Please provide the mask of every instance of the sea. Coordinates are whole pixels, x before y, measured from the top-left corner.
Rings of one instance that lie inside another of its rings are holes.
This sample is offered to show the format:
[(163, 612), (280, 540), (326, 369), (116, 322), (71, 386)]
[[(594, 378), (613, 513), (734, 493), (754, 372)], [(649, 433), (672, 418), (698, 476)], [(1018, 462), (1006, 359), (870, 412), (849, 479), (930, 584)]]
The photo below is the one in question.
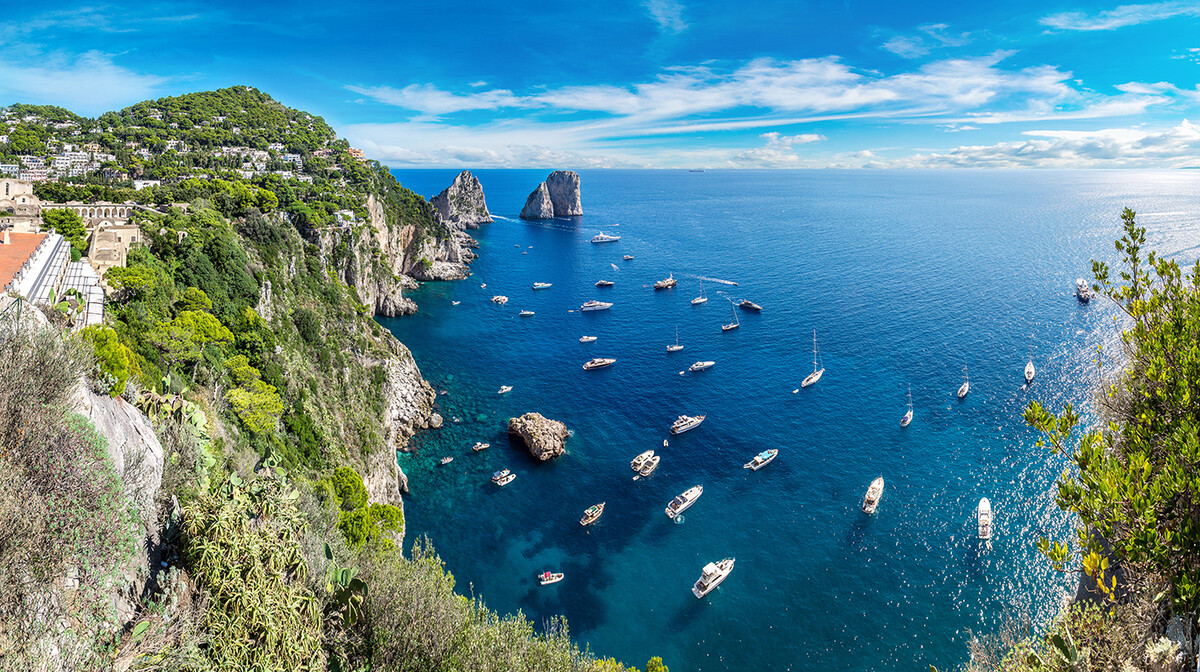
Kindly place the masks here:
[[(412, 350), (423, 374), (437, 390), (444, 427), (420, 434), (397, 459), (409, 478), (406, 539), (429, 538), (461, 591), (504, 613), (522, 612), (541, 628), (555, 614), (566, 617), (572, 636), (593, 653), (641, 667), (656, 655), (674, 670), (947, 670), (967, 662), (969, 640), (1012, 627), (1044, 627), (1075, 592), (1077, 578), (1054, 571), (1035, 548), (1040, 537), (1068, 540), (1074, 519), (1054, 506), (1055, 481), (1070, 463), (1041, 446), (1021, 414), (1035, 400), (1055, 412), (1072, 403), (1090, 424), (1096, 386), (1120, 366), (1119, 313), (1107, 300), (1076, 301), (1075, 279), (1091, 277), (1091, 259), (1116, 263), (1121, 209), (1131, 207), (1148, 231), (1146, 246), (1189, 265), (1200, 255), (1200, 171), (907, 171), (581, 170), (583, 216), (528, 223), (517, 218), (527, 196), (549, 170), (478, 170), (495, 221), (475, 231), (480, 253), (466, 281), (426, 283), (409, 295), (421, 306), (414, 316), (378, 320)], [(508, 418), (534, 411), (567, 424), (567, 454), (541, 464), (505, 436)], [(451, 183), (457, 170), (394, 170), (400, 183), (429, 198)], [(736, 557), (735, 569), (715, 592), (699, 600), (690, 591), (706, 563)], [(676, 523), (663, 513), (672, 497), (699, 483), (704, 494)], [(983, 496), (993, 503), (996, 533), (989, 543), (977, 539), (975, 508)], [(649, 448), (662, 458), (652, 477), (634, 480), (629, 461)], [(887, 486), (874, 516), (859, 509), (869, 483), (882, 475)], [(700, 428), (671, 438), (668, 428), (679, 414), (707, 416)], [(810, 388), (797, 389), (813, 367), (814, 330), (824, 376)], [(742, 468), (756, 453), (777, 448), (779, 458), (758, 472)], [(580, 527), (583, 510), (602, 501), (608, 505), (598, 524)], [(507, 467), (517, 479), (503, 489), (491, 483), (491, 473)], [(585, 372), (581, 364), (596, 356), (617, 359), (609, 368)], [(543, 588), (534, 575), (547, 570), (565, 573), (565, 580)], [(590, 298), (614, 303), (610, 311), (579, 312)], [(676, 288), (655, 292), (652, 283), (672, 275)], [(1038, 374), (1026, 387), (1022, 370), (1031, 358)], [(598, 232), (621, 236), (617, 243), (591, 244)], [(716, 362), (709, 371), (686, 372), (698, 359)], [(731, 306), (746, 298), (762, 306), (760, 313)], [(901, 428), (910, 390), (914, 420)], [(971, 393), (956, 398), (967, 374)]]

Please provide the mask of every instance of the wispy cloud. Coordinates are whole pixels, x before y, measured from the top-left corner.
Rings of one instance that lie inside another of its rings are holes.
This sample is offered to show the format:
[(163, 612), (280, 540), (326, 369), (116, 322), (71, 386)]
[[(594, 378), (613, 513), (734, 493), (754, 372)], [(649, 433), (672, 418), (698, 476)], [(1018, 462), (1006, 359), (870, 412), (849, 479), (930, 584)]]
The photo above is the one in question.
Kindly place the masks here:
[(1181, 16), (1200, 17), (1200, 5), (1191, 1), (1170, 0), (1165, 2), (1123, 5), (1093, 14), (1080, 11), (1075, 11), (1052, 14), (1040, 19), (1040, 23), (1052, 29), (1076, 31), (1095, 31), (1108, 30)]
[(912, 59), (927, 55), (935, 48), (944, 47), (960, 47), (970, 43), (972, 39), (971, 33), (966, 32), (958, 33), (951, 32), (949, 25), (944, 23), (922, 25), (918, 27), (919, 34), (904, 34), (894, 35), (882, 44), (881, 48), (903, 58)]
[(662, 33), (677, 34), (685, 30), (688, 26), (683, 17), (683, 5), (676, 0), (645, 0), (643, 4), (651, 19), (655, 21)]
[(914, 36), (898, 35), (892, 37), (880, 46), (881, 48), (903, 58), (917, 58), (925, 55), (929, 53), (929, 49), (921, 38)]
[(51, 103), (61, 105), (85, 114), (96, 114), (153, 97), (166, 79), (155, 75), (139, 73), (115, 64), (110, 55), (95, 50), (77, 56), (64, 54), (38, 54), (33, 58), (11, 60), (5, 56), (0, 56), (0, 90), (7, 98), (4, 102)]

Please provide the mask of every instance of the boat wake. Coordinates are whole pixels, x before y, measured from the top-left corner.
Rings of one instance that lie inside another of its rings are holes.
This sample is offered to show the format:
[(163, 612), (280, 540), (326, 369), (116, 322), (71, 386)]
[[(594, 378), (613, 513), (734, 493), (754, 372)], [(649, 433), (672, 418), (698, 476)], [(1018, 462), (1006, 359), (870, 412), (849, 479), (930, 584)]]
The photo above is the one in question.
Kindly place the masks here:
[(733, 286), (738, 286), (738, 282), (713, 278), (697, 275), (692, 275), (691, 277), (701, 280), (723, 284)]

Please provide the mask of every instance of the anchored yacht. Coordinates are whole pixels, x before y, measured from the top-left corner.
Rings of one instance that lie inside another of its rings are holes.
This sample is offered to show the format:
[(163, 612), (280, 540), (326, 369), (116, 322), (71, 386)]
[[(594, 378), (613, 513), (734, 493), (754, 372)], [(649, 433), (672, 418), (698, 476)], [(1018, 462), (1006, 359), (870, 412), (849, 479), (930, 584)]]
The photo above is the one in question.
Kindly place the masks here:
[(655, 290), (674, 288), (677, 284), (677, 280), (673, 278), (673, 272), (668, 278), (658, 281), (654, 285)]
[(579, 523), (584, 526), (590, 525), (600, 518), (604, 511), (606, 502), (602, 502), (586, 509)]
[(747, 299), (742, 301), (738, 305), (743, 309), (751, 311), (758, 312), (762, 311), (762, 307), (759, 305)]
[(681, 415), (673, 423), (670, 429), (670, 433), (676, 435), (688, 431), (697, 427), (705, 420), (706, 415), (689, 416)]
[(604, 280), (600, 280), (595, 283), (595, 287), (610, 287), (614, 285), (613, 281)]
[(631, 468), (635, 471), (639, 471), (646, 461), (650, 460), (654, 455), (654, 450), (650, 449), (641, 453), (631, 461)]
[(580, 337), (579, 341), (582, 343), (587, 343), (596, 341), (598, 337), (592, 336), (585, 336)]
[(594, 358), (583, 364), (583, 370), (590, 370), (602, 368), (612, 365), (617, 360), (610, 358)]
[(987, 498), (982, 498), (979, 503), (977, 509), (978, 535), (981, 540), (990, 540), (992, 536), (992, 531), (993, 515), (990, 503)]
[(874, 513), (881, 499), (884, 489), (884, 480), (881, 475), (871, 483), (863, 500), (862, 509), (864, 513), (870, 514)]
[(689, 371), (695, 372), (707, 369), (712, 367), (715, 363), (715, 361), (698, 361), (689, 366)]
[(964, 398), (969, 393), (970, 387), (969, 378), (967, 372), (967, 368), (968, 367), (964, 366), (964, 382), (957, 391), (957, 395), (959, 399)]
[(614, 236), (606, 234), (601, 232), (592, 238), (590, 242), (593, 243), (600, 243), (615, 242), (619, 240), (621, 236)]
[(1076, 280), (1076, 296), (1081, 303), (1088, 303), (1092, 296), (1091, 290), (1085, 280), (1081, 278)]
[(778, 454), (778, 449), (770, 449), (762, 452), (757, 455), (749, 462), (744, 464), (744, 468), (750, 469), (756, 471), (764, 467), (776, 458)]
[(580, 310), (583, 312), (597, 311), (610, 309), (613, 304), (610, 302), (604, 302), (595, 300), (591, 300), (583, 304), (582, 303)]
[(532, 287), (535, 290), (549, 288), (552, 286), (552, 283), (535, 282)]
[(823, 365), (818, 369), (819, 355), (817, 344), (815, 329), (813, 332), (813, 351), (814, 357), (813, 364), (814, 368), (812, 373), (805, 377), (802, 383), (802, 388), (807, 387), (819, 381), (824, 372)]
[(703, 493), (703, 489), (702, 485), (695, 485), (674, 498), (665, 508), (665, 512), (668, 518), (674, 519), (695, 503)]
[(701, 576), (695, 583), (692, 589), (693, 594), (698, 598), (703, 598), (722, 583), (732, 571), (735, 562), (735, 558), (726, 558), (714, 563), (708, 563), (703, 567)]
[(553, 573), (549, 571), (546, 571), (538, 575), (538, 578), (540, 585), (544, 586), (556, 583), (563, 580), (565, 576), (564, 573)]

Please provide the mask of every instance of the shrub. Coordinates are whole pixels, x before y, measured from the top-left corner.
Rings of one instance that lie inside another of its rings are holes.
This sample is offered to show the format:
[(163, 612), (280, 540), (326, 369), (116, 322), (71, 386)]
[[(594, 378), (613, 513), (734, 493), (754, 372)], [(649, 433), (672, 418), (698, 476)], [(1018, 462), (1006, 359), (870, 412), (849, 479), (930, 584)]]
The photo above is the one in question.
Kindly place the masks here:
[(341, 502), (342, 510), (349, 511), (365, 508), (368, 498), (368, 494), (361, 477), (354, 469), (342, 466), (335, 469), (332, 479), (333, 487)]
[(307, 343), (311, 345), (318, 345), (322, 344), (320, 319), (315, 312), (307, 308), (301, 307), (294, 311), (292, 318), (294, 323), (301, 338)]
[(129, 375), (139, 373), (136, 354), (121, 342), (115, 330), (104, 325), (92, 325), (81, 330), (81, 336), (91, 344), (96, 358), (97, 369), (101, 375), (97, 377), (98, 381), (103, 377), (107, 393), (114, 397), (120, 396), (124, 391)]

